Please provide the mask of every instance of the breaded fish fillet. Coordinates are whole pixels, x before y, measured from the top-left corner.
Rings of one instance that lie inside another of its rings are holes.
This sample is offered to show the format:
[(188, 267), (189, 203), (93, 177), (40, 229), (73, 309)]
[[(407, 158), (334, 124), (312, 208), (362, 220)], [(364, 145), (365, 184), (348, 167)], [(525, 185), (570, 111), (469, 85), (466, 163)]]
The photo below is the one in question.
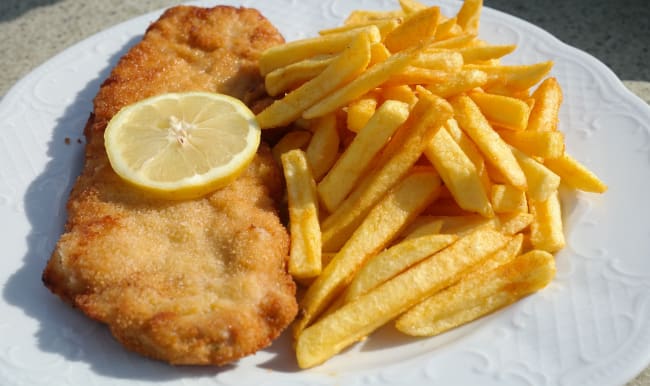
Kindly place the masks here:
[(257, 58), (265, 48), (284, 42), (277, 30), (257, 10), (222, 6), (209, 9), (181, 6), (167, 10), (160, 19), (151, 25), (143, 39), (122, 58), (102, 86), (94, 101), (94, 111), (84, 129), (87, 141), (84, 169), (73, 188), (68, 203), (68, 221), (43, 274), (43, 281), (52, 291), (93, 318), (107, 324), (116, 338), (128, 348), (144, 355), (176, 364), (225, 364), (269, 345), (293, 319), (297, 311), (295, 285), (285, 269), (289, 239), (277, 215), (277, 200), (282, 190), (280, 173), (266, 145), (262, 145), (255, 159), (243, 174), (230, 185), (203, 198), (187, 201), (166, 201), (152, 198), (123, 182), (112, 170), (104, 150), (103, 133), (108, 121), (120, 108), (152, 95), (168, 92), (198, 90), (217, 91), (240, 98), (250, 106), (263, 102), (266, 96), (257, 66)]

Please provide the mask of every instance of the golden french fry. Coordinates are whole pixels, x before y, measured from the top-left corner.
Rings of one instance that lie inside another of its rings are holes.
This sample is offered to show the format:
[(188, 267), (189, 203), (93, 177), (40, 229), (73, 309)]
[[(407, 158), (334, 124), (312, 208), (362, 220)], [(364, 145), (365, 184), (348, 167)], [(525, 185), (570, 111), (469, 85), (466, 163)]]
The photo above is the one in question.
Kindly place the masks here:
[(381, 96), (385, 100), (395, 100), (403, 102), (409, 105), (409, 107), (413, 107), (417, 102), (418, 98), (410, 87), (406, 85), (400, 85), (398, 86), (386, 87), (382, 87), (380, 91)]
[(352, 142), (338, 159), (330, 171), (318, 185), (318, 192), (322, 203), (328, 211), (333, 212), (351, 191), (363, 172), (367, 170), (372, 160), (379, 152), (396, 130), (405, 122), (409, 115), (409, 106), (402, 102), (388, 100), (384, 102), (363, 128), (359, 132)]
[(344, 305), (337, 310), (327, 315), (303, 331), (297, 338), (296, 351), (299, 367), (304, 368), (312, 367), (321, 363), (353, 343), (361, 339), (390, 320), (427, 297), (457, 281), (465, 270), (482, 260), (500, 248), (508, 241), (507, 237), (492, 229), (482, 229), (456, 241), (452, 245), (428, 258), (369, 292)]
[(371, 45), (371, 59), (368, 67), (372, 67), (376, 64), (383, 62), (391, 56), (391, 54), (385, 46), (384, 44), (380, 43), (375, 43)]
[(267, 74), (265, 78), (265, 86), (269, 95), (274, 96), (278, 95), (283, 92), (296, 88), (320, 74), (335, 58), (331, 56), (323, 56), (319, 57), (306, 59), (274, 70)]
[(448, 77), (449, 79), (451, 73), (444, 71), (411, 66), (407, 66), (402, 70), (391, 75), (383, 84), (385, 86), (414, 85), (423, 85), (434, 84), (444, 82)]
[(420, 53), (413, 61), (412, 65), (416, 67), (420, 67), (432, 70), (436, 70), (448, 72), (456, 72), (461, 70), (464, 63), (462, 55), (457, 52), (444, 50), (446, 51), (429, 51)]
[(527, 103), (519, 99), (505, 96), (480, 92), (472, 92), (468, 95), (478, 106), (483, 114), (491, 124), (504, 128), (512, 130), (522, 130), (526, 129), (530, 112), (530, 108)]
[(515, 148), (512, 148), (512, 152), (519, 163), (526, 177), (528, 187), (527, 192), (530, 198), (536, 201), (544, 201), (558, 189), (561, 181), (560, 177), (541, 163)]
[(353, 102), (348, 106), (347, 117), (347, 129), (356, 133), (360, 131), (368, 122), (375, 112), (378, 103), (376, 97), (372, 95), (368, 95)]
[(352, 300), (368, 292), (419, 262), (448, 246), (457, 240), (459, 236), (453, 235), (439, 235), (423, 236), (402, 241), (372, 257), (365, 263), (357, 273), (345, 291), (341, 296), (344, 303)]
[(404, 240), (406, 240), (418, 237), (437, 234), (440, 233), (443, 224), (443, 220), (441, 218), (430, 216), (418, 216), (403, 232)]
[[(295, 326), (294, 332), (296, 336), (300, 336), (301, 331), (311, 323), (347, 285), (362, 264), (370, 257), (386, 246), (399, 232), (410, 221), (427, 205), (435, 199), (440, 187), (439, 178), (432, 172), (416, 172), (411, 173), (381, 200), (368, 214), (349, 240), (341, 249), (308, 289), (300, 303), (302, 312)], [(388, 217), (392, 221), (385, 221)]]
[(565, 146), (564, 141), (564, 135), (558, 131), (531, 131), (527, 130), (514, 132), (506, 130), (497, 131), (503, 140), (509, 144), (530, 156), (534, 157), (551, 158), (560, 158), (564, 153)]
[(528, 210), (528, 206), (525, 192), (509, 185), (499, 184), (494, 184), (491, 188), (491, 203), (495, 213), (525, 212)]
[(447, 78), (443, 81), (434, 83), (427, 84), (425, 89), (438, 96), (444, 98), (448, 98), (471, 90), (475, 88), (480, 87), (486, 84), (488, 79), (487, 75), (485, 72), (477, 70), (462, 70), (455, 73), (447, 74)]
[(478, 46), (461, 48), (458, 52), (462, 56), (464, 63), (468, 64), (485, 61), (493, 59), (498, 59), (514, 51), (517, 45), (488, 45), (486, 46)]
[(511, 212), (513, 213), (501, 214), (498, 217), (498, 229), (503, 233), (507, 235), (514, 235), (522, 231), (528, 227), (533, 222), (534, 216), (527, 212)]
[(526, 190), (527, 186), (526, 177), (510, 148), (491, 127), (477, 105), (468, 96), (460, 96), (451, 98), (450, 102), (454, 108), (455, 118), (459, 125), (470, 137), (485, 156), (487, 161), (491, 163), (508, 181), (512, 185), (522, 190)]
[(286, 125), (297, 119), (305, 110), (342, 85), (353, 79), (365, 69), (370, 60), (370, 42), (368, 33), (360, 33), (354, 41), (340, 54), (317, 76), (291, 92), (281, 99), (276, 101), (257, 115), (257, 120), (261, 128), (270, 128)]
[(379, 29), (380, 35), (383, 39), (388, 33), (394, 29), (400, 24), (400, 20), (397, 18), (387, 18), (385, 19), (380, 19), (367, 21), (355, 24), (346, 24), (342, 26), (323, 30), (319, 31), (319, 35), (327, 35), (335, 33), (339, 33), (359, 28), (366, 27), (373, 25)]
[(352, 11), (344, 22), (344, 25), (365, 23), (379, 20), (386, 19), (403, 18), (405, 15), (402, 10), (388, 11), (378, 11), (360, 10)]
[(421, 10), (427, 8), (427, 6), (416, 0), (399, 0), (399, 3), (402, 10), (406, 15), (412, 14)]
[(592, 172), (569, 155), (565, 153), (559, 158), (555, 159), (544, 159), (544, 165), (561, 177), (562, 182), (573, 188), (587, 192), (600, 193), (604, 193), (607, 189), (607, 185), (603, 182)]
[(315, 188), (315, 183), (305, 153), (299, 149), (295, 149), (281, 155), (282, 164), (287, 186), (287, 190), (290, 225), (291, 245), (288, 263), (288, 271), (294, 278), (303, 279), (315, 277), (321, 273), (321, 237), (318, 213), (318, 201)]
[(404, 50), (369, 68), (344, 86), (333, 92), (309, 108), (302, 114), (303, 118), (310, 119), (330, 113), (363, 95), (386, 81), (395, 73), (399, 72), (409, 64), (417, 53), (415, 50)]
[(276, 144), (272, 149), (272, 154), (277, 164), (281, 165), (281, 156), (282, 154), (294, 149), (305, 149), (308, 144), (310, 140), (312, 135), (310, 131), (304, 130), (294, 130), (286, 133)]
[(488, 218), (478, 215), (467, 215), (465, 216), (444, 216), (440, 218), (443, 220), (443, 225), (440, 231), (441, 234), (455, 234), (461, 236), (469, 234), (479, 228), (488, 226), (493, 228), (499, 225), (498, 219), (496, 217), (492, 218)]
[(536, 103), (532, 109), (527, 129), (531, 131), (551, 131), (556, 130), (557, 126), (559, 109), (562, 101), (562, 91), (556, 79), (551, 77), (544, 80), (532, 95)]
[(480, 15), (483, 3), (483, 0), (465, 0), (462, 5), (457, 15), (457, 23), (465, 32), (477, 34), (479, 29)]
[(381, 42), (381, 34), (378, 28), (373, 25), (369, 26), (313, 38), (299, 40), (272, 47), (263, 52), (259, 60), (260, 73), (264, 76), (274, 70), (302, 60), (320, 55), (329, 55), (336, 54), (343, 51), (356, 39), (363, 34), (367, 35), (369, 43)]
[(486, 86), (486, 91), (490, 91), (492, 87), (505, 87), (511, 90), (518, 91), (526, 90), (541, 81), (550, 71), (553, 65), (553, 61), (548, 61), (529, 65), (486, 65), (468, 64), (463, 67), (466, 69), (474, 69), (484, 71), (488, 76), (488, 82)]
[(328, 218), (322, 223), (323, 233), (323, 245), (324, 251), (334, 251), (339, 250), (374, 204), (411, 168), (422, 154), (425, 145), (438, 128), (452, 116), (451, 108), (445, 100), (430, 96), (422, 96), (411, 112), (405, 124), (395, 133), (376, 163), (376, 169), (368, 174)]
[(471, 212), (476, 212), (486, 217), (491, 217), (495, 215), (493, 211), (482, 182), (473, 162), (469, 158), (446, 130), (438, 130), (425, 149), (424, 153), (435, 167), (441, 178), (459, 206), (464, 209)]
[(556, 252), (564, 247), (566, 243), (563, 231), (563, 227), (561, 209), (558, 192), (551, 194), (546, 201), (535, 201), (531, 199), (529, 202), (529, 209), (534, 218), (531, 224), (531, 242), (534, 248), (544, 250), (550, 253)]
[(454, 35), (445, 39), (436, 41), (432, 43), (427, 45), (424, 50), (426, 52), (427, 50), (448, 49), (456, 49), (469, 46), (476, 38), (476, 34), (462, 33), (464, 34)]
[(397, 329), (409, 335), (418, 336), (432, 336), (464, 324), (495, 311), (545, 287), (553, 279), (556, 270), (553, 256), (546, 252), (537, 250), (526, 253), (515, 258), (510, 262), (488, 271), (461, 279), (460, 283), (438, 293), (414, 307), (397, 319), (396, 324)]
[(418, 44), (434, 36), (440, 15), (440, 7), (427, 7), (409, 15), (405, 21), (385, 36), (383, 43), (393, 53), (398, 52)]
[(440, 41), (454, 37), (459, 35), (463, 33), (462, 28), (457, 25), (457, 21), (456, 16), (439, 22), (434, 37), (434, 41)]
[(338, 150), (340, 141), (337, 126), (337, 119), (335, 114), (329, 114), (316, 120), (314, 127), (313, 135), (306, 150), (306, 155), (312, 170), (314, 180), (319, 181), (324, 176), (336, 161), (338, 157)]

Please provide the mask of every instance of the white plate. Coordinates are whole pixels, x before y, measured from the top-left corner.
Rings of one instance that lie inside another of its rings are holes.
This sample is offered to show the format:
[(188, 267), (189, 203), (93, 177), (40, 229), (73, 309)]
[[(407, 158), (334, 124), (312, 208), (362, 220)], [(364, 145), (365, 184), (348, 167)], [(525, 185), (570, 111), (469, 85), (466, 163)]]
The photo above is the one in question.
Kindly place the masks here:
[[(521, 20), (490, 9), (484, 9), (480, 35), (493, 43), (517, 43), (519, 47), (508, 62), (531, 63), (551, 58), (556, 62), (552, 74), (558, 78), (565, 91), (560, 124), (570, 153), (597, 172), (611, 187), (605, 195), (563, 194), (569, 246), (557, 255), (558, 276), (548, 288), (498, 313), (444, 335), (429, 339), (407, 339), (386, 328), (320, 367), (307, 371), (298, 371), (287, 338), (256, 354), (224, 369), (173, 367), (129, 353), (113, 340), (106, 328), (60, 302), (40, 283), (40, 274), (62, 229), (68, 190), (81, 168), (83, 144), (78, 143), (96, 91), (114, 63), (160, 13), (141, 16), (93, 36), (59, 54), (18, 82), (0, 103), (0, 229), (0, 243), (4, 252), (0, 264), (0, 382), (4, 385), (80, 385), (139, 384), (229, 384), (261, 386), (267, 384), (460, 384), (601, 385), (622, 383), (638, 374), (650, 361), (650, 206), (646, 200), (650, 187), (650, 107), (627, 91), (611, 71), (589, 55), (559, 42), (549, 34)], [(275, 0), (261, 2), (232, 0), (223, 2), (258, 7), (290, 39), (313, 35), (318, 29), (337, 25), (350, 10), (359, 8), (392, 9), (397, 1)], [(454, 15), (460, 3), (443, 0), (443, 12)]]

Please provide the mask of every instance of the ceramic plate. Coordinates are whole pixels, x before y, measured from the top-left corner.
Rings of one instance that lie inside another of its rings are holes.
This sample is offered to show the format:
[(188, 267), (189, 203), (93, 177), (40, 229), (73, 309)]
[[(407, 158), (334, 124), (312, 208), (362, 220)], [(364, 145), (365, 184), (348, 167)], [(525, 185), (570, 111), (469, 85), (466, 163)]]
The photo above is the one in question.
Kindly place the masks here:
[[(60, 301), (41, 285), (40, 275), (64, 224), (67, 192), (81, 168), (83, 146), (82, 129), (99, 86), (119, 57), (140, 38), (149, 23), (155, 20), (161, 12), (144, 15), (101, 32), (62, 52), (18, 82), (0, 103), (0, 229), (0, 244), (4, 252), (0, 261), (0, 378), (2, 385), (136, 385), (152, 383), (170, 385), (268, 385), (361, 384), (602, 385), (623, 383), (638, 374), (650, 361), (650, 205), (646, 199), (650, 188), (650, 107), (627, 91), (611, 71), (592, 57), (555, 39), (552, 35), (524, 21), (490, 9), (483, 10), (481, 37), (496, 44), (516, 44), (520, 47), (506, 61), (510, 63), (530, 63), (550, 59), (556, 61), (552, 74), (558, 78), (564, 90), (560, 129), (565, 133), (568, 152), (595, 171), (611, 187), (605, 195), (563, 193), (568, 246), (556, 256), (558, 271), (555, 281), (541, 292), (495, 314), (438, 337), (427, 339), (407, 339), (388, 327), (317, 368), (299, 372), (286, 336), (257, 354), (226, 368), (173, 367), (124, 351), (105, 328)], [(223, 2), (258, 7), (290, 40), (315, 34), (318, 29), (338, 25), (352, 8), (394, 9), (397, 1), (289, 0)], [(453, 15), (461, 3), (442, 0), (443, 13)]]

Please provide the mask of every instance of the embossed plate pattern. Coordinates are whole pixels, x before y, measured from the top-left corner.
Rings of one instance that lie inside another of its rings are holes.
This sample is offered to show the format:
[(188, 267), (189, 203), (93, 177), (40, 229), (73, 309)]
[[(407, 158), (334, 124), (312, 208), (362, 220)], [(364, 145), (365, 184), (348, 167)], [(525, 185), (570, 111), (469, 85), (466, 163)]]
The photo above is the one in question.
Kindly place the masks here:
[[(611, 187), (605, 195), (564, 193), (562, 197), (567, 225), (568, 247), (557, 255), (558, 276), (548, 288), (496, 314), (433, 339), (407, 339), (388, 327), (320, 367), (307, 371), (298, 371), (286, 336), (257, 354), (224, 369), (172, 367), (129, 353), (113, 340), (106, 328), (60, 302), (40, 284), (40, 273), (63, 227), (67, 194), (81, 167), (83, 144), (81, 131), (91, 107), (91, 100), (113, 64), (160, 13), (141, 16), (93, 36), (58, 55), (19, 81), (0, 103), (0, 221), (3, 256), (0, 265), (2, 296), (0, 303), (0, 383), (4, 385), (79, 385), (144, 384), (195, 385), (430, 384), (595, 385), (620, 384), (638, 374), (650, 361), (650, 206), (645, 199), (650, 188), (650, 107), (627, 91), (611, 71), (589, 55), (565, 45), (532, 25), (497, 11), (484, 9), (480, 34), (493, 43), (518, 43), (519, 48), (507, 61), (514, 63), (531, 63), (549, 58), (555, 61), (553, 72), (566, 92), (560, 122), (570, 152), (600, 175)], [(397, 1), (345, 0), (277, 0), (263, 1), (223, 1), (223, 3), (258, 7), (290, 40), (315, 34), (318, 29), (338, 24), (350, 10), (359, 8), (392, 9)], [(443, 12), (454, 14), (460, 3), (442, 0)]]

